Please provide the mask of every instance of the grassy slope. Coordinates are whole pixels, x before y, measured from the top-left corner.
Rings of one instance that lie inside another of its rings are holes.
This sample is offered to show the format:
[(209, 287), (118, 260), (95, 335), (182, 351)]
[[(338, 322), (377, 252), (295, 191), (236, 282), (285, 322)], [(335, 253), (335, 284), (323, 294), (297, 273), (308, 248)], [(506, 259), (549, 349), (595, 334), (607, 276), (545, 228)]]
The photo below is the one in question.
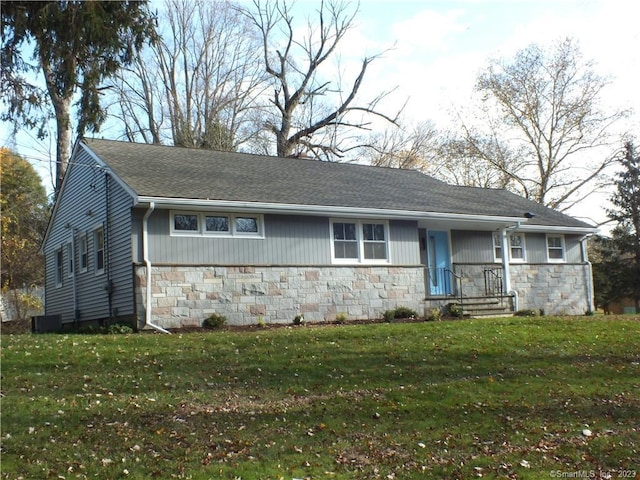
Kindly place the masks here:
[(66, 335), (2, 336), (2, 478), (193, 478), (240, 478), (244, 479), (339, 478), (548, 478), (557, 472), (605, 471), (640, 470), (640, 321), (628, 317), (608, 320), (550, 318), (473, 320), (453, 322), (286, 328), (240, 332), (215, 332), (165, 336), (157, 334), (102, 336)]

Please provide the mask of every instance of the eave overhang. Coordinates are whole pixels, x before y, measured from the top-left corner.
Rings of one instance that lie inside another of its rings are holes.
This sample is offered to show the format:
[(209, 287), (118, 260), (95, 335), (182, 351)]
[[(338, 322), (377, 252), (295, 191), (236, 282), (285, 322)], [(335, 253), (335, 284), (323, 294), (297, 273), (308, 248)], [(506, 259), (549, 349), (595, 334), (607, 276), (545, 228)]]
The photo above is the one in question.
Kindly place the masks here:
[(248, 211), (265, 214), (305, 215), (320, 216), (331, 216), (345, 218), (365, 218), (425, 221), (463, 225), (468, 224), (481, 225), (488, 230), (496, 228), (516, 226), (527, 222), (527, 217), (516, 217), (420, 211), (323, 205), (284, 204), (278, 203), (186, 199), (180, 198), (138, 196), (134, 204), (141, 207), (146, 207), (151, 203), (155, 204), (156, 208), (193, 210), (206, 209), (233, 212), (244, 212)]

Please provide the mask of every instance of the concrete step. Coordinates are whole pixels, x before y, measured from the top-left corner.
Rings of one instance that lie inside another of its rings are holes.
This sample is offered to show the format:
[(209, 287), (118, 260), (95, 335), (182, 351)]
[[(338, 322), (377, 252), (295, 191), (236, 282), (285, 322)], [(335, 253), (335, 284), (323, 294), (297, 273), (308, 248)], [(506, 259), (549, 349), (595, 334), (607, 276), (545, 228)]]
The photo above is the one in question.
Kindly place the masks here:
[(511, 297), (464, 297), (461, 303), (458, 298), (455, 303), (463, 308), (463, 316), (470, 317), (508, 316), (513, 315)]

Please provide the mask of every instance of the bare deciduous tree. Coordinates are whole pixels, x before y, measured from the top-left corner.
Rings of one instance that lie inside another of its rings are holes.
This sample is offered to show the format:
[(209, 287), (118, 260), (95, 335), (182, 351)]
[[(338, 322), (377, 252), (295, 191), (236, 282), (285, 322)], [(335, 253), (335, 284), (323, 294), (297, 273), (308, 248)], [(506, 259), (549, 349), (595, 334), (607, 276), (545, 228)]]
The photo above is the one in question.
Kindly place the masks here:
[(343, 156), (346, 150), (355, 146), (343, 145), (345, 132), (354, 129), (367, 129), (372, 116), (382, 118), (392, 123), (396, 121), (397, 115), (389, 116), (377, 110), (378, 103), (391, 92), (382, 92), (371, 101), (360, 104), (358, 95), (369, 66), (379, 55), (367, 56), (361, 62), (360, 69), (349, 87), (345, 88), (341, 81), (333, 81), (341, 75), (327, 75), (326, 67), (336, 55), (336, 49), (352, 26), (357, 10), (350, 9), (347, 3), (336, 1), (320, 2), (316, 23), (309, 19), (304, 34), (300, 35), (294, 22), (294, 17), (287, 2), (278, 0), (264, 3), (254, 0), (254, 11), (244, 9), (245, 14), (254, 23), (261, 35), (264, 67), (273, 84), (273, 94), (271, 100), (272, 111), (266, 118), (265, 127), (275, 138), (277, 156), (291, 156), (311, 152), (316, 158), (332, 159)]
[(612, 146), (615, 140), (610, 136), (610, 126), (625, 115), (623, 111), (604, 112), (600, 105), (602, 91), (609, 84), (605, 78), (596, 74), (593, 63), (583, 60), (580, 50), (572, 39), (557, 42), (550, 52), (534, 44), (518, 52), (513, 60), (491, 60), (487, 69), (478, 76), (476, 88), (483, 100), (485, 125), (489, 127), (483, 133), (466, 125), (464, 131), (465, 149), (476, 157), (485, 160), (509, 179), (514, 188), (525, 196), (550, 207), (566, 209), (583, 199), (600, 182), (607, 167), (613, 164), (615, 156)]
[(263, 87), (264, 76), (260, 63), (260, 44), (247, 19), (229, 1), (181, 0), (167, 0), (160, 21), (159, 38), (132, 69), (125, 70), (114, 85), (117, 93), (117, 115), (125, 126), (125, 136), (130, 140), (142, 140), (149, 143), (162, 143), (169, 140), (173, 145), (224, 150), (233, 150), (256, 134), (254, 118), (249, 114), (256, 106), (255, 102)]
[(363, 158), (370, 164), (374, 166), (408, 169), (413, 169), (429, 173), (433, 167), (438, 148), (438, 133), (434, 126), (431, 122), (420, 122), (409, 129), (399, 125), (390, 127), (379, 133), (373, 134), (362, 154)]
[[(512, 182), (511, 176), (505, 174), (503, 169), (496, 168), (491, 162), (479, 156), (478, 150), (467, 142), (459, 139), (451, 132), (439, 132), (431, 122), (422, 122), (411, 127), (390, 127), (381, 133), (372, 135), (371, 140), (361, 156), (371, 165), (395, 168), (414, 169), (449, 183), (462, 186), (474, 186), (488, 188), (507, 188)], [(514, 172), (517, 168), (514, 159), (509, 157), (509, 151), (496, 150), (490, 145), (482, 150), (491, 155), (491, 159), (497, 158), (504, 165), (510, 165)]]

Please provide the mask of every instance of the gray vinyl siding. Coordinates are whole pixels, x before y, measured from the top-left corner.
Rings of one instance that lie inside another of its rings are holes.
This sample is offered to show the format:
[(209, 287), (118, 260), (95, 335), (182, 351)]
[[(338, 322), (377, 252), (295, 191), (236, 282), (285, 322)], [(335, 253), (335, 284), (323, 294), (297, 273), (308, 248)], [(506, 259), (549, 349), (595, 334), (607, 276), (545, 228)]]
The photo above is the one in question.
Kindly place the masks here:
[[(329, 219), (324, 217), (285, 215), (264, 215), (264, 238), (249, 238), (170, 235), (170, 210), (155, 210), (149, 218), (149, 253), (152, 264), (190, 265), (331, 265), (330, 232)], [(417, 226), (415, 222), (393, 221), (389, 223), (390, 233), (390, 256), (393, 264), (414, 265), (419, 263), (419, 256)], [(141, 225), (145, 210), (138, 209), (134, 214), (133, 255), (138, 262), (142, 262)]]
[[(526, 246), (527, 263), (536, 264), (549, 263), (547, 249), (547, 235), (544, 233), (528, 233), (525, 240)], [(579, 240), (582, 237), (574, 235), (564, 235), (565, 255), (565, 263), (582, 263), (582, 258), (581, 249)]]
[[(74, 321), (74, 279), (68, 276), (68, 260), (65, 244), (70, 242), (74, 231), (75, 277), (77, 304), (81, 321), (109, 318), (108, 277), (113, 286), (112, 309), (117, 309), (118, 316), (134, 314), (133, 278), (131, 252), (131, 221), (130, 216), (132, 199), (110, 176), (108, 181), (105, 171), (95, 167), (96, 161), (80, 149), (69, 166), (64, 190), (58, 199), (55, 213), (44, 248), (46, 272), (45, 314), (61, 314), (63, 323)], [(96, 248), (94, 232), (99, 227), (103, 228), (106, 235), (104, 248), (105, 266), (103, 273), (96, 273)], [(65, 268), (62, 287), (55, 287), (56, 250), (62, 246)], [(81, 271), (80, 258), (80, 238), (86, 234), (88, 246), (88, 263), (86, 271)], [(109, 188), (108, 198), (111, 214), (107, 223), (107, 184)]]
[(571, 263), (583, 263), (582, 252), (580, 241), (583, 236), (581, 235), (565, 235), (566, 262)]
[(452, 258), (453, 263), (468, 264), (494, 263), (494, 259), (493, 242), (492, 238), (493, 232), (487, 231), (471, 231), (451, 230)]
[(546, 237), (544, 233), (530, 233), (525, 235), (526, 263), (536, 264), (548, 262), (546, 244)]
[(389, 221), (390, 235), (390, 239), (391, 263), (395, 265), (405, 265), (409, 266), (421, 264), (419, 240), (419, 232), (417, 222), (411, 221)]
[[(452, 261), (459, 264), (473, 264), (494, 263), (493, 243), (492, 236), (494, 232), (482, 231), (451, 231)], [(525, 240), (526, 264), (541, 264), (548, 263), (546, 233), (525, 233)], [(579, 235), (564, 235), (565, 245), (565, 263), (581, 263), (582, 258)]]
[(133, 200), (112, 178), (109, 183), (111, 194), (109, 199), (110, 203), (109, 233), (107, 255), (107, 264), (113, 289), (111, 306), (113, 316), (120, 316), (133, 315), (135, 307), (133, 265), (131, 253), (131, 214)]

